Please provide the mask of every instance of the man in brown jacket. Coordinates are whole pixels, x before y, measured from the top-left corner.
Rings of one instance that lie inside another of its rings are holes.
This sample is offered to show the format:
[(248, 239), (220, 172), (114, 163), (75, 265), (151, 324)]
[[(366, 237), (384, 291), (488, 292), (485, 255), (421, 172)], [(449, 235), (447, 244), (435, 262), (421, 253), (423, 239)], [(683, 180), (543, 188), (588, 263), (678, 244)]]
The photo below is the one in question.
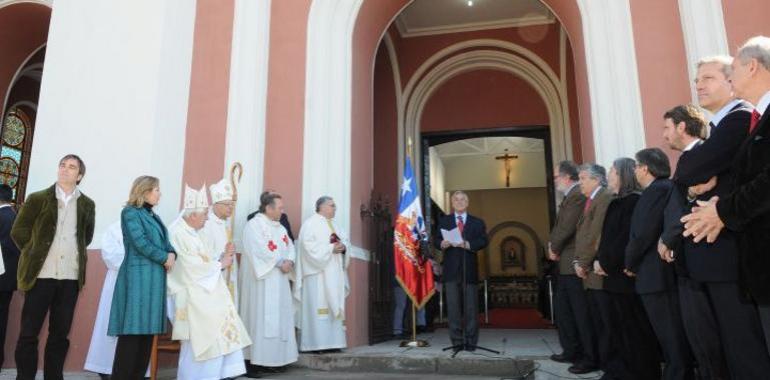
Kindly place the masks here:
[(563, 161), (555, 168), (554, 181), (557, 191), (561, 192), (564, 196), (559, 208), (556, 222), (550, 233), (548, 259), (559, 263), (559, 273), (556, 286), (556, 300), (554, 313), (563, 353), (551, 355), (552, 360), (564, 363), (580, 363), (582, 367), (595, 368), (597, 363), (596, 352), (593, 343), (586, 294), (582, 280), (577, 276), (573, 265), (575, 250), (575, 235), (578, 222), (583, 212), (586, 200), (578, 185), (578, 168), (573, 162)]
[(79, 190), (78, 186), (85, 173), (85, 165), (78, 155), (70, 154), (60, 159), (57, 182), (53, 186), (29, 195), (16, 218), (11, 231), (12, 238), (21, 251), (17, 270), (18, 290), (25, 292), (21, 316), (21, 326), (15, 352), (18, 380), (32, 380), (36, 377), (38, 362), (38, 337), (46, 315), (49, 316), (48, 334), (44, 357), (44, 379), (57, 380), (63, 379), (62, 371), (69, 346), (69, 335), (79, 291), (85, 282), (86, 250), (92, 239), (94, 231), (95, 203)]
[[(592, 330), (593, 346), (598, 348), (598, 362), (593, 363), (599, 364), (606, 373), (611, 373), (612, 369), (608, 370), (606, 366), (610, 351), (609, 331), (605, 328), (606, 324), (602, 322), (601, 313), (602, 307), (609, 309), (609, 300), (603, 289), (601, 272), (594, 272), (594, 264), (599, 244), (605, 215), (612, 198), (611, 192), (606, 189), (606, 171), (602, 166), (594, 164), (587, 164), (580, 167), (579, 178), (580, 192), (587, 198), (582, 214), (577, 224), (575, 258), (573, 263), (577, 276), (581, 278), (586, 289), (587, 298)], [(598, 368), (588, 367), (586, 362), (580, 362), (569, 368), (570, 373), (581, 374), (591, 372)]]

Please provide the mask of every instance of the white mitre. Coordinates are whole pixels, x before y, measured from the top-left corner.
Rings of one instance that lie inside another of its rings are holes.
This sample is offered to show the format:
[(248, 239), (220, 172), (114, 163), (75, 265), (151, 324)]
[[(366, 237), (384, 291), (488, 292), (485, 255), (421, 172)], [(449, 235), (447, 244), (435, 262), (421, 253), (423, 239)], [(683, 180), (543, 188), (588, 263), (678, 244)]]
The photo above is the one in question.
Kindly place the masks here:
[(217, 183), (210, 186), (209, 188), (211, 196), (211, 200), (212, 204), (220, 202), (229, 201), (233, 201), (233, 189), (231, 184), (226, 179), (222, 179)]
[(185, 209), (207, 209), (209, 205), (208, 200), (205, 183), (200, 190), (196, 190), (190, 187), (186, 183), (185, 188), (183, 207)]

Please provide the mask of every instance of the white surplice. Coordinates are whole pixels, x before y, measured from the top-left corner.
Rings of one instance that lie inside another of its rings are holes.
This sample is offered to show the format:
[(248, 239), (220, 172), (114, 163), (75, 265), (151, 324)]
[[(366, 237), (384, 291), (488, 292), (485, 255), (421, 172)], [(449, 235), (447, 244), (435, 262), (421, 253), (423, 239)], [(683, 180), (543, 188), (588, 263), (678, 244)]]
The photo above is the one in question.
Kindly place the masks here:
[(294, 262), (296, 255), (293, 241), (289, 238), (286, 229), (277, 221), (271, 220), (260, 212), (246, 224), (243, 234), (244, 251), (242, 256), (241, 277), (243, 281), (241, 289), (241, 316), (254, 344), (244, 350), (244, 357), (255, 365), (271, 367), (282, 366), (297, 361), (298, 354), (296, 341), (294, 319), (294, 308), (290, 283), (293, 278), (293, 272), (283, 273), (278, 266), (285, 260)]
[[(120, 267), (124, 259), (125, 251), (120, 221), (117, 221), (109, 226), (103, 235), (101, 253), (102, 258), (107, 268), (107, 272), (104, 281), (90, 345), (84, 366), (84, 370), (105, 374), (111, 374), (117, 341), (117, 337), (107, 335), (112, 300), (115, 284)], [(149, 377), (149, 368), (147, 374)]]
[[(220, 218), (213, 212), (213, 205), (209, 210), (208, 219), (203, 227), (199, 232), (205, 243), (216, 261), (220, 258), (225, 251), (225, 247), (228, 241), (229, 229), (230, 227), (228, 221)], [(225, 270), (222, 274), (230, 291), (233, 296), (233, 301), (237, 309), (239, 309), (238, 281), (238, 261), (234, 260), (230, 270)]]
[(169, 313), (173, 323), (172, 339), (181, 341), (184, 354), (180, 354), (177, 378), (181, 380), (193, 379), (197, 380), (220, 379), (228, 377), (235, 377), (245, 372), (242, 349), (252, 343), (238, 315), (225, 282), (221, 275), (221, 264), (215, 260), (198, 233), (183, 220), (171, 226), (169, 232), (170, 240), (177, 253), (177, 260), (168, 277)]
[(346, 348), (345, 323), (345, 300), (350, 290), (347, 270), (349, 263), (349, 254), (333, 254), (334, 245), (331, 241), (332, 234), (336, 234), (344, 245), (349, 248), (349, 242), (335, 223), (319, 214), (314, 214), (303, 223), (298, 240), (299, 254), (295, 269), (296, 277), (294, 296), (298, 304), (297, 323), (300, 329), (300, 351)]

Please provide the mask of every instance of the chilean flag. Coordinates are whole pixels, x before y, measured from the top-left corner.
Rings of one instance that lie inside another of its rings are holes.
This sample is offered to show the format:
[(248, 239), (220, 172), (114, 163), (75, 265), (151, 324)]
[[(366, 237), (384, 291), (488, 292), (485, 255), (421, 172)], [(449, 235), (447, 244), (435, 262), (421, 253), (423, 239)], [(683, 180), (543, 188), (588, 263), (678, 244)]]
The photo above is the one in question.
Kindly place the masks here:
[(420, 199), (414, 177), (409, 156), (405, 163), (403, 183), (401, 187), (400, 197), (399, 212), (395, 225), (394, 238), (394, 252), (395, 274), (397, 280), (418, 309), (423, 307), (434, 293), (435, 289), (431, 262), (420, 252), (420, 240), (426, 238), (425, 226), (420, 203)]

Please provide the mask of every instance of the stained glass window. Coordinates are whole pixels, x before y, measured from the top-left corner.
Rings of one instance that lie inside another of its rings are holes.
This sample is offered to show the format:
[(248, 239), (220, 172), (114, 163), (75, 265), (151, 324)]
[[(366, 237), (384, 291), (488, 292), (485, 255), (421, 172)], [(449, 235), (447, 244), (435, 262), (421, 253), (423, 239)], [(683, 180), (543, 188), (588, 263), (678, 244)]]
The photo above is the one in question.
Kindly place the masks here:
[(21, 110), (17, 108), (11, 108), (5, 117), (0, 134), (0, 183), (9, 185), (13, 189), (14, 198), (17, 203), (23, 202), (27, 179), (27, 174), (29, 163), (29, 154), (31, 147), (32, 124), (29, 117)]

